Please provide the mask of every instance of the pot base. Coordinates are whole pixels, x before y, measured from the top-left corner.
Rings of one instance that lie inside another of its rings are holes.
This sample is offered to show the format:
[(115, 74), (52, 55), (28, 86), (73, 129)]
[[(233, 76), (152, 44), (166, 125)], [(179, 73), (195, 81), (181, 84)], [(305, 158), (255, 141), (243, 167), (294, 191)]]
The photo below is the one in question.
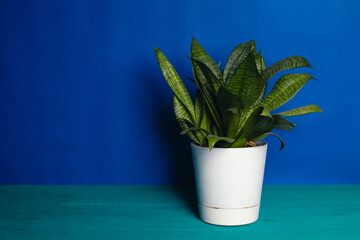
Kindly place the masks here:
[(228, 226), (233, 226), (244, 225), (249, 224), (254, 222), (258, 219), (259, 211), (259, 204), (250, 207), (242, 208), (220, 208), (204, 206), (199, 203), (199, 213), (201, 220), (207, 223), (215, 225)]

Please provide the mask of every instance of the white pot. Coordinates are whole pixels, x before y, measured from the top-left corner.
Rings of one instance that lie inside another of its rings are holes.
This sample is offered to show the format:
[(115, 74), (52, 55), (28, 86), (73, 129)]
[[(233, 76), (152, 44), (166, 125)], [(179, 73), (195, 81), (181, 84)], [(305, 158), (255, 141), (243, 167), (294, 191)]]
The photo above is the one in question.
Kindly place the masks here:
[(267, 143), (257, 141), (258, 147), (232, 148), (214, 148), (210, 151), (208, 147), (202, 147), (193, 143), (191, 144), (195, 175), (199, 209), (200, 218), (204, 221), (211, 224), (229, 226), (248, 224), (254, 222), (258, 219), (260, 204), (267, 148)]

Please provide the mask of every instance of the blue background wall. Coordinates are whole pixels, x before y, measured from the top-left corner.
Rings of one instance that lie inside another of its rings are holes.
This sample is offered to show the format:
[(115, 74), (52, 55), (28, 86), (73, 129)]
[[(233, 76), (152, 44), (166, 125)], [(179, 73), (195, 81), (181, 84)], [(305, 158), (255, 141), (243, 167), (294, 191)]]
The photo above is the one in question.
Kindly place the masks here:
[(358, 76), (360, 34), (358, 30), (360, 23), (359, 10), (360, 4), (356, 1), (315, 1), (311, 0), (281, 1), (159, 1), (4, 1), (0, 2), (0, 184), (150, 184), (193, 183), (189, 140), (183, 136), (178, 136), (179, 130), (172, 109), (172, 94), (165, 82), (157, 65), (154, 52), (154, 45), (158, 46), (170, 60), (184, 79), (192, 94), (195, 89), (192, 83), (185, 79), (192, 74), (190, 62), (184, 55), (189, 52), (192, 33), (216, 61), (226, 62), (227, 56), (237, 44), (254, 39), (264, 55), (267, 66), (289, 55), (302, 55), (312, 63), (315, 69), (309, 71), (319, 80), (307, 83), (298, 96), (280, 110), (316, 103), (320, 105), (325, 113), (291, 118), (298, 124), (294, 131), (280, 133), (286, 144), (285, 149), (279, 153), (277, 139), (268, 137), (269, 147), (266, 169), (265, 184), (348, 184), (360, 183), (360, 168), (358, 134), (360, 80)]

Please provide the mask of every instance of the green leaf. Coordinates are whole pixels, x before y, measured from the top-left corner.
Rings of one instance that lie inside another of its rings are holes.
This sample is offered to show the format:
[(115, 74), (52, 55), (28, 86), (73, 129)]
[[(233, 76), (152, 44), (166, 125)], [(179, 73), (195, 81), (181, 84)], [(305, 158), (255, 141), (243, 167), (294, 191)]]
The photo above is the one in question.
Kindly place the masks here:
[(283, 76), (278, 80), (269, 94), (262, 102), (261, 105), (267, 108), (270, 112), (286, 103), (296, 95), (296, 94), (309, 79), (316, 79), (309, 74), (299, 73), (294, 74), (287, 74)]
[(239, 97), (233, 94), (227, 89), (224, 87), (220, 87), (218, 93), (216, 97), (221, 112), (225, 112), (229, 110), (229, 108), (235, 108), (239, 110), (239, 109), (243, 108), (243, 105)]
[[(208, 88), (211, 89), (212, 93), (215, 94), (216, 94), (219, 88), (223, 85), (222, 83), (213, 73), (207, 66), (207, 65), (200, 61), (196, 59), (192, 58), (193, 64), (195, 67), (196, 75), (203, 84), (208, 85)], [(193, 63), (195, 62), (196, 64)]]
[(185, 120), (192, 124), (191, 125), (195, 126), (195, 125), (190, 115), (190, 114), (184, 105), (176, 95), (174, 95), (173, 98), (173, 104), (175, 115), (178, 118), (184, 119)]
[(232, 78), (235, 72), (239, 65), (240, 65), (250, 52), (252, 47), (251, 46), (253, 41), (249, 41), (249, 42), (244, 43), (237, 46), (231, 53), (226, 63), (223, 74), (224, 81), (226, 86), (228, 85)]
[(244, 137), (241, 137), (237, 139), (230, 145), (227, 147), (234, 148), (239, 148), (244, 147), (247, 141)]
[(240, 111), (243, 106), (239, 97), (233, 94), (225, 88), (224, 87), (220, 87), (216, 99), (222, 116), (224, 132), (228, 134), (226, 135), (230, 137), (235, 137), (235, 136), (240, 119)]
[(275, 136), (280, 140), (281, 144), (280, 150), (279, 148), (278, 151), (282, 150), (284, 147), (284, 143), (280, 136), (272, 132), (268, 132), (263, 134), (262, 135), (255, 139), (253, 139), (253, 141), (257, 141), (261, 140), (270, 135), (274, 135)]
[[(217, 105), (216, 98), (213, 87), (211, 85), (211, 80), (208, 78), (202, 77), (200, 76), (205, 76), (202, 71), (202, 67), (201, 69), (198, 64), (199, 61), (193, 60), (193, 64), (195, 73), (195, 82), (205, 101), (207, 105), (209, 111), (215, 123), (221, 134), (222, 136), (222, 128), (221, 119)], [(207, 72), (204, 70), (209, 76), (214, 76), (211, 72)]]
[(266, 81), (268, 80), (277, 73), (281, 71), (295, 68), (306, 67), (312, 67), (308, 61), (304, 58), (300, 56), (293, 56), (286, 58), (272, 65), (265, 69), (263, 73), (263, 77)]
[(259, 72), (260, 73), (261, 73), (265, 70), (265, 66), (264, 57), (261, 56), (261, 52), (259, 51), (255, 56), (255, 60), (257, 68)]
[(318, 113), (323, 113), (323, 112), (320, 108), (320, 107), (314, 104), (310, 105), (309, 105), (297, 108), (282, 112), (274, 114), (276, 115), (289, 116), (297, 116), (311, 113), (320, 112)]
[(209, 147), (210, 151), (211, 151), (215, 144), (220, 141), (225, 141), (229, 143), (231, 143), (235, 141), (235, 139), (227, 137), (222, 137), (214, 135), (209, 134), (206, 138), (208, 139)]
[(213, 135), (219, 136), (220, 134), (220, 132), (216, 125), (216, 123), (215, 125), (213, 121), (211, 122), (210, 123), (210, 130), (209, 132), (213, 133)]
[(198, 136), (199, 136), (199, 132), (201, 137), (198, 137), (198, 138), (200, 141), (200, 145), (203, 145), (203, 142), (207, 135), (209, 135), (209, 132), (206, 130), (201, 128), (195, 127), (190, 127), (185, 129), (179, 134), (181, 135), (190, 134), (188, 133), (193, 133)]
[(273, 117), (270, 113), (266, 108), (263, 108), (263, 109), (260, 115), (266, 117), (272, 118)]
[(207, 105), (199, 89), (196, 93), (195, 104), (195, 111), (198, 117), (199, 121), (197, 126), (201, 128), (205, 129), (208, 131), (212, 131), (211, 128), (211, 122), (213, 122), (211, 118), (211, 114), (208, 109), (207, 106)]
[(199, 127), (201, 126), (201, 122), (203, 117), (203, 108), (202, 110), (203, 104), (203, 99), (201, 94), (199, 90), (196, 91), (195, 104), (195, 110), (196, 126)]
[(295, 124), (286, 119), (282, 117), (277, 115), (273, 115), (274, 123), (274, 128), (281, 130), (292, 130), (295, 126)]
[(193, 123), (195, 118), (194, 107), (193, 103), (188, 92), (186, 88), (175, 69), (174, 68), (165, 56), (159, 49), (155, 47), (155, 50), (158, 62), (165, 79), (172, 90), (176, 96), (182, 103), (186, 108), (190, 114), (192, 121), (189, 121)]
[(222, 75), (218, 65), (216, 64), (206, 52), (200, 45), (196, 39), (194, 38), (192, 39), (191, 48), (191, 57), (200, 61), (206, 65), (215, 76), (218, 79), (222, 82)]
[[(240, 131), (242, 130), (247, 120), (251, 115), (253, 111), (257, 108), (264, 96), (266, 89), (266, 82), (262, 78), (257, 68), (255, 60), (255, 53), (251, 51), (243, 61), (238, 67), (229, 84), (228, 89), (230, 92), (238, 96), (239, 96), (240, 100), (243, 105), (241, 110), (240, 119), (239, 120), (239, 116), (233, 116), (234, 120), (231, 121), (238, 123), (235, 125), (229, 125), (233, 127), (229, 128), (228, 134), (232, 133), (233, 134), (228, 136), (237, 136), (236, 139), (238, 139)], [(253, 47), (253, 51), (256, 49)]]
[(273, 130), (274, 122), (272, 117), (265, 108), (261, 107), (260, 107), (253, 111), (253, 112), (249, 118), (247, 120), (241, 133), (241, 138), (245, 138), (248, 142), (258, 137), (267, 132), (271, 132)]
[(264, 91), (264, 85), (265, 83), (262, 78), (257, 68), (255, 60), (254, 53), (250, 53), (237, 68), (227, 88), (232, 94), (239, 96), (239, 97), (245, 108), (249, 108), (253, 104), (258, 101)]
[[(188, 129), (189, 128), (194, 127), (194, 123), (193, 123), (190, 115), (188, 111), (176, 95), (174, 95), (173, 98), (173, 102), (175, 115), (178, 122), (182, 130)], [(202, 143), (201, 142), (197, 135), (192, 132), (189, 132), (187, 135), (189, 136), (191, 140), (192, 140), (198, 144)], [(205, 136), (202, 137), (205, 138)]]

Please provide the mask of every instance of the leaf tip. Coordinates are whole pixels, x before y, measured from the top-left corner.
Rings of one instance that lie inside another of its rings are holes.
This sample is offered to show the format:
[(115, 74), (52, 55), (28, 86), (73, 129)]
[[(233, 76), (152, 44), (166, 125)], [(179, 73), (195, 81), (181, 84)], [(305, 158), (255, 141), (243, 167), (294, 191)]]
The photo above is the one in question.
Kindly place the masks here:
[(154, 46), (156, 56), (158, 57), (161, 56), (162, 53), (158, 47)]
[(198, 44), (198, 42), (193, 35), (194, 34), (190, 34), (192, 35), (192, 45), (194, 43)]
[(318, 80), (312, 75), (307, 73), (304, 75), (307, 75), (310, 81), (312, 78), (314, 80)]
[(307, 61), (308, 65), (309, 68), (314, 69), (312, 65)]

